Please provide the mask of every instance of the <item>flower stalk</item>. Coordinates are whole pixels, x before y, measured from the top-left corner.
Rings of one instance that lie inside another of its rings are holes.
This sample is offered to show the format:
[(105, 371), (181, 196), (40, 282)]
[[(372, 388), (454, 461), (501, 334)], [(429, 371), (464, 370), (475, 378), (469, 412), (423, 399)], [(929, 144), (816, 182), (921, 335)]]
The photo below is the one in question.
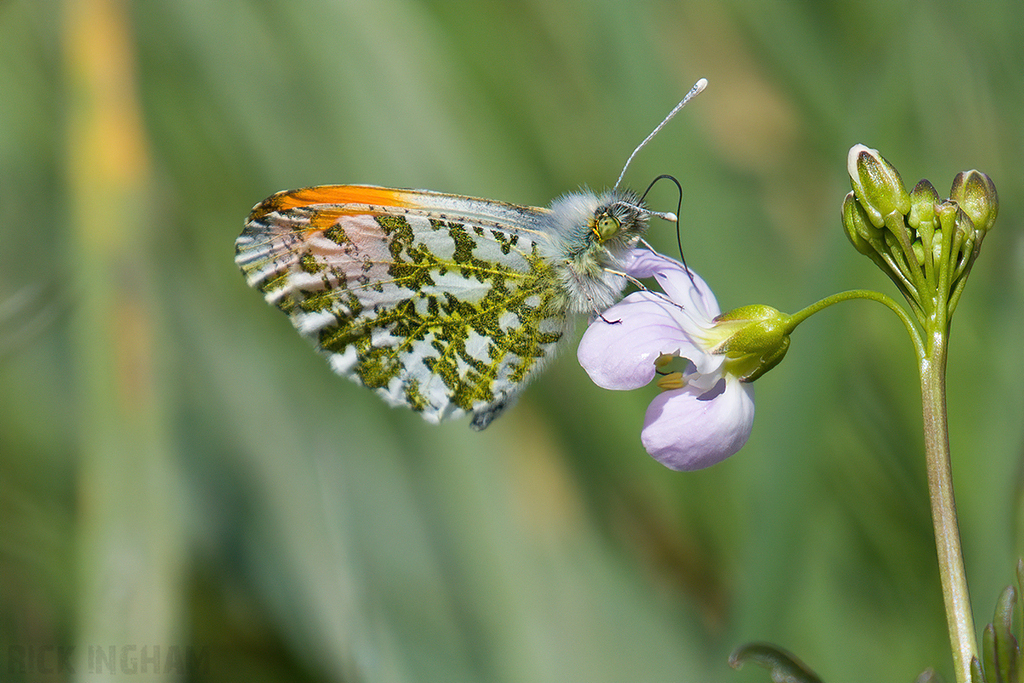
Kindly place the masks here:
[(984, 174), (973, 170), (956, 175), (948, 200), (941, 200), (930, 182), (923, 180), (908, 194), (897, 170), (875, 150), (857, 144), (849, 151), (848, 168), (853, 189), (844, 202), (842, 215), (845, 231), (855, 247), (878, 265), (901, 290), (917, 320), (916, 327), (904, 313), (900, 316), (910, 331), (918, 360), (921, 385), (927, 475), (938, 562), (957, 683), (971, 683), (980, 660), (964, 566), (951, 469), (945, 389), (947, 349), (951, 319), (985, 235), (992, 226), (998, 211), (998, 199), (993, 182)]
[(978, 660), (977, 642), (963, 558), (952, 476), (948, 435), (945, 386), (947, 338), (945, 334), (933, 334), (919, 363), (922, 397), (927, 476), (939, 569), (957, 683), (970, 683), (972, 663)]
[[(849, 151), (848, 168), (853, 189), (843, 201), (842, 220), (846, 234), (858, 251), (872, 259), (893, 281), (909, 304), (910, 313), (886, 295), (865, 289), (836, 293), (790, 316), (765, 305), (749, 305), (721, 313), (713, 294), (704, 281), (681, 263), (642, 248), (632, 251), (623, 267), (633, 280), (654, 278), (663, 291), (642, 288), (595, 318), (580, 342), (577, 357), (594, 382), (607, 389), (636, 389), (656, 379), (662, 393), (649, 405), (640, 439), (650, 455), (671, 469), (692, 470), (712, 466), (737, 452), (748, 439), (754, 414), (752, 382), (776, 366), (787, 355), (792, 331), (808, 317), (834, 304), (858, 298), (874, 300), (890, 308), (905, 325), (917, 356), (921, 388), (927, 477), (939, 569), (957, 683), (985, 683), (966, 580), (952, 476), (947, 419), (945, 376), (951, 319), (981, 245), (998, 212), (998, 198), (991, 178), (973, 169), (955, 176), (949, 199), (943, 200), (926, 179), (907, 192), (898, 171), (874, 149), (857, 144)], [(758, 645), (736, 651), (735, 662), (756, 661), (770, 667), (777, 678), (814, 683), (819, 678), (778, 648)]]

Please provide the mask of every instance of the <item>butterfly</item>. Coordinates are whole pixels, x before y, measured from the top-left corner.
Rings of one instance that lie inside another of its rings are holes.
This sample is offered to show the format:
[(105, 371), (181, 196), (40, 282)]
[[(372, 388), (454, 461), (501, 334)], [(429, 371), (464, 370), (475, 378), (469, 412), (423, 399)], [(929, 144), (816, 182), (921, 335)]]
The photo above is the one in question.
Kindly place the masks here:
[[(576, 314), (598, 314), (618, 300), (628, 281), (623, 272), (624, 258), (639, 241), (653, 215), (675, 220), (675, 215), (650, 211), (637, 194), (617, 186), (601, 193), (582, 191), (560, 196), (546, 209), (433, 191), (396, 189), (365, 185), (325, 185), (275, 193), (253, 208), (236, 243), (236, 261), (249, 283), (289, 317), (296, 329), (326, 355), (332, 370), (373, 390), (392, 406), (407, 406), (432, 423), (472, 414), (471, 427), (481, 431), (514, 403), (526, 385), (551, 359), (571, 332)], [(707, 83), (702, 79), (631, 155), (618, 179), (620, 183), (631, 159)]]

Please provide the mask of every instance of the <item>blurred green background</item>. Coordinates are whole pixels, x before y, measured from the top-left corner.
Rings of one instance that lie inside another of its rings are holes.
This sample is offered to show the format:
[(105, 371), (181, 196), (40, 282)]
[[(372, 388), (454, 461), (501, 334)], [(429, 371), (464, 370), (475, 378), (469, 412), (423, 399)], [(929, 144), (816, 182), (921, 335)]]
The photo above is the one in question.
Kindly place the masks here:
[[(856, 142), (879, 148), (911, 185), (925, 175), (945, 194), (956, 171), (977, 167), (994, 178), (1003, 204), (954, 321), (949, 386), (951, 436), (968, 572), (979, 624), (985, 624), (1022, 548), (1019, 524), (1024, 387), (1021, 204), (1024, 193), (1024, 4), (1019, 0), (953, 1), (573, 0), (474, 3), (419, 0), (0, 0), (0, 670), (3, 681), (120, 680), (552, 682), (767, 681), (765, 671), (727, 668), (728, 652), (743, 641), (767, 640), (791, 649), (829, 681), (910, 681), (928, 665), (952, 679), (924, 477), (918, 389), (911, 349), (897, 320), (881, 306), (860, 301), (827, 311), (798, 329), (787, 360), (758, 383), (758, 413), (751, 441), (737, 456), (706, 471), (679, 475), (646, 456), (637, 435), (653, 390), (604, 392), (586, 380), (570, 346), (509, 414), (478, 435), (463, 422), (434, 427), (334, 375), (283, 317), (247, 287), (233, 263), (233, 243), (251, 206), (278, 189), (346, 182), (424, 188), (543, 206), (563, 191), (612, 185), (628, 154), (699, 76), (711, 85), (634, 161), (626, 183), (642, 189), (656, 174), (673, 173), (685, 187), (681, 221), (688, 262), (714, 287), (723, 308), (763, 302), (791, 312), (842, 288), (895, 288), (847, 243), (839, 222), (847, 149)], [(671, 254), (675, 237), (663, 222), (649, 239)], [(654, 206), (675, 209), (668, 186), (655, 190)]]

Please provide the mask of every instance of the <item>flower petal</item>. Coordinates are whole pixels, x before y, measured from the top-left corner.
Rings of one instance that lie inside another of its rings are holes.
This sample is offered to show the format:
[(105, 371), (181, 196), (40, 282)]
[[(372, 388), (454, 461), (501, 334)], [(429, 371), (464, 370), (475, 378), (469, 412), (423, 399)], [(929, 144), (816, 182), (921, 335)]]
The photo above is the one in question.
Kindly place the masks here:
[(623, 267), (626, 273), (633, 277), (641, 279), (653, 277), (658, 270), (665, 268), (671, 259), (648, 249), (638, 248), (630, 251), (623, 258)]
[(640, 279), (653, 277), (657, 279), (663, 290), (671, 299), (696, 318), (702, 318), (709, 321), (722, 312), (710, 287), (693, 271), (674, 259), (646, 249), (634, 249), (625, 258), (625, 270), (630, 276)]
[(653, 379), (656, 369), (654, 363), (662, 353), (688, 358), (699, 368), (711, 366), (722, 359), (711, 359), (703, 349), (692, 341), (678, 319), (679, 310), (673, 303), (653, 292), (635, 292), (594, 320), (581, 339), (577, 354), (580, 363), (597, 385), (607, 389), (627, 390), (644, 386)]
[(641, 441), (649, 454), (664, 465), (674, 470), (685, 471), (700, 469), (716, 464), (739, 450), (746, 442), (751, 432), (754, 415), (753, 386), (727, 376), (715, 389), (702, 395), (691, 387), (664, 392), (654, 399), (647, 410)]

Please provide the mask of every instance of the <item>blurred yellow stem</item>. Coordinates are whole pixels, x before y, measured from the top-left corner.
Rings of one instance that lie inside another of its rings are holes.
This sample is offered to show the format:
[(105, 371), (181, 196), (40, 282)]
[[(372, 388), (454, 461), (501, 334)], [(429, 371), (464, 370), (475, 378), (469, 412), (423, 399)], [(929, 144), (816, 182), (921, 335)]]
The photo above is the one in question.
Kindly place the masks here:
[[(67, 164), (72, 291), (76, 294), (72, 343), (78, 430), (78, 528), (76, 609), (81, 680), (99, 680), (116, 672), (89, 664), (89, 648), (151, 655), (172, 645), (177, 634), (177, 589), (181, 563), (180, 530), (159, 367), (159, 318), (153, 293), (147, 235), (154, 223), (150, 203), (150, 165), (135, 85), (135, 57), (126, 4), (121, 0), (67, 0), (63, 5), (63, 56), (68, 93)], [(164, 663), (149, 660), (137, 674), (154, 673)]]

